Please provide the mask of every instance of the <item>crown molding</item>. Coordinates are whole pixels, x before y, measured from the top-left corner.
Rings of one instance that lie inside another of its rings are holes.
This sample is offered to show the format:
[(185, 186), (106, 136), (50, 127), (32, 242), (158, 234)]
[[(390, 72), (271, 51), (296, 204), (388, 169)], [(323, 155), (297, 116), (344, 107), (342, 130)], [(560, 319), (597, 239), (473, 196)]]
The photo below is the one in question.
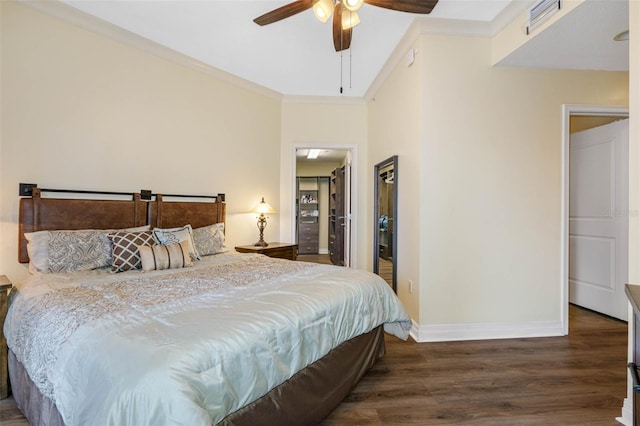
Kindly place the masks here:
[(47, 15), (83, 29), (106, 37), (110, 39), (174, 63), (211, 76), (237, 87), (246, 90), (280, 101), (284, 96), (280, 93), (209, 65), (124, 29), (107, 22), (94, 16), (74, 8), (56, 0), (11, 0), (36, 10)]
[(475, 37), (492, 37), (491, 22), (469, 20), (434, 18), (424, 17), (418, 18), (413, 22), (418, 26), (420, 35), (428, 34), (429, 35), (445, 35), (452, 36)]
[(424, 17), (422, 18), (416, 18), (409, 27), (397, 45), (364, 95), (365, 101), (370, 101), (374, 99), (376, 93), (398, 65), (405, 57), (406, 52), (413, 46), (418, 38), (422, 35), (438, 35), (472, 37), (492, 37), (492, 24), (488, 22), (480, 21), (447, 19)]
[(289, 95), (285, 95), (282, 99), (283, 103), (312, 104), (326, 104), (359, 105), (366, 105), (364, 98), (360, 97), (332, 96), (309, 96)]
[(177, 64), (214, 77), (239, 88), (287, 103), (300, 103), (362, 105), (374, 98), (377, 91), (397, 66), (404, 58), (406, 53), (421, 35), (442, 35), (472, 37), (491, 37), (500, 31), (511, 21), (530, 7), (533, 0), (521, 2), (512, 2), (491, 22), (445, 19), (428, 17), (416, 18), (400, 40), (363, 97), (331, 96), (309, 96), (285, 95), (202, 62), (72, 7), (57, 0), (10, 0), (29, 7), (47, 15), (94, 33), (105, 36), (115, 41)]
[(395, 68), (400, 62), (404, 56), (404, 55), (412, 46), (420, 35), (420, 29), (416, 19), (414, 20), (398, 43), (385, 63), (382, 67), (364, 95), (364, 99), (368, 102), (374, 100), (375, 95), (382, 85), (389, 77)]

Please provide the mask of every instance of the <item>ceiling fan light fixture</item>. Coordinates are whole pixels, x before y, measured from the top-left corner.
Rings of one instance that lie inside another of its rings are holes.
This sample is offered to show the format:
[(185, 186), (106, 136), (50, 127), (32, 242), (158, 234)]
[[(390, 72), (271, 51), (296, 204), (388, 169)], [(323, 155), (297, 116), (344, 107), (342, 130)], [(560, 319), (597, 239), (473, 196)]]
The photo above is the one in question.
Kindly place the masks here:
[(357, 11), (362, 5), (364, 1), (365, 0), (343, 0), (343, 4), (345, 8), (353, 12)]
[(360, 23), (360, 19), (357, 13), (356, 12), (348, 11), (348, 10), (343, 12), (341, 19), (342, 19), (342, 28), (343, 30), (347, 30), (354, 27)]
[(323, 23), (327, 22), (333, 12), (334, 4), (332, 0), (318, 0), (313, 6), (313, 10), (316, 17), (319, 21)]
[(614, 38), (615, 41), (628, 41), (629, 39), (629, 30), (626, 30), (616, 35)]

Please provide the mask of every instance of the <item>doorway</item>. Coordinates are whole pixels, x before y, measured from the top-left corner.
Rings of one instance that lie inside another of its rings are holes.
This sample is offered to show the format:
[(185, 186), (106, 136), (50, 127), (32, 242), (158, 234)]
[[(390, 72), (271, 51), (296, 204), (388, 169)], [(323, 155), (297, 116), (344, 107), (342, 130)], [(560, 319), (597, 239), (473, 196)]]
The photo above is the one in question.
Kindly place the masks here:
[(573, 303), (626, 321), (626, 299), (624, 295), (624, 287), (628, 271), (627, 229), (628, 195), (628, 120), (626, 134), (624, 129), (628, 108), (610, 107), (563, 105), (563, 152), (562, 253), (563, 257), (562, 268), (562, 317), (564, 333), (568, 334), (568, 303)]
[[(354, 188), (352, 181), (352, 171), (355, 167), (354, 148), (330, 147), (299, 147), (295, 148), (295, 165), (294, 170), (295, 186), (293, 216), (293, 235), (299, 246), (299, 259), (319, 263), (324, 263), (342, 266), (352, 266), (353, 252), (351, 243), (355, 229), (351, 201)], [(309, 208), (318, 213), (317, 219), (309, 219), (308, 212)], [(318, 230), (311, 236), (307, 235), (310, 227)], [(315, 221), (318, 225), (308, 225), (309, 220)]]

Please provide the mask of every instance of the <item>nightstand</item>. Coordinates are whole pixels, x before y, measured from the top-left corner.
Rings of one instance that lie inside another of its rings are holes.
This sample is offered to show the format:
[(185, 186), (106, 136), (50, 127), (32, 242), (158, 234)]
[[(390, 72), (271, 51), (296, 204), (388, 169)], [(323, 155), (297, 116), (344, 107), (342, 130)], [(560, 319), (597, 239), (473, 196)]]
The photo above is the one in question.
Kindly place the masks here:
[(235, 247), (235, 251), (242, 253), (252, 253), (263, 254), (275, 258), (280, 258), (292, 260), (296, 260), (297, 256), (297, 250), (298, 246), (297, 244), (283, 243), (275, 242), (277, 243), (269, 243), (269, 245), (265, 247), (249, 245), (247, 246), (239, 246)]
[(0, 275), (0, 399), (4, 399), (8, 397), (9, 391), (8, 364), (8, 349), (6, 340), (4, 336), (3, 329), (4, 323), (8, 308), (8, 292), (12, 287), (12, 282), (4, 275)]

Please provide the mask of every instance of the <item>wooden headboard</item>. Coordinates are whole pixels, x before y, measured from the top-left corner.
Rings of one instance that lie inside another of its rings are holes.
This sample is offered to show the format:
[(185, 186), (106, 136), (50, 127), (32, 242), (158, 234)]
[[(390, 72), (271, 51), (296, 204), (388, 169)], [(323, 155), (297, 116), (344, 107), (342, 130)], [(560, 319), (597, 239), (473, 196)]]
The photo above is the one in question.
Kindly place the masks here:
[[(164, 201), (162, 194), (145, 194), (149, 199), (143, 199), (140, 193), (130, 193), (131, 199), (97, 199), (57, 198), (41, 197), (42, 191), (63, 192), (75, 192), (64, 190), (42, 190), (38, 188), (32, 188), (30, 197), (21, 197), (19, 205), (19, 232), (18, 259), (20, 263), (28, 263), (27, 243), (24, 233), (46, 230), (111, 229), (121, 229), (149, 225), (153, 228), (171, 228), (190, 224), (194, 228), (225, 222), (226, 214), (226, 205), (224, 201), (224, 194), (209, 196), (166, 195), (163, 197), (187, 197), (191, 201)], [(77, 191), (84, 194), (108, 194), (104, 192)], [(200, 198), (211, 198), (211, 202), (195, 201)]]

